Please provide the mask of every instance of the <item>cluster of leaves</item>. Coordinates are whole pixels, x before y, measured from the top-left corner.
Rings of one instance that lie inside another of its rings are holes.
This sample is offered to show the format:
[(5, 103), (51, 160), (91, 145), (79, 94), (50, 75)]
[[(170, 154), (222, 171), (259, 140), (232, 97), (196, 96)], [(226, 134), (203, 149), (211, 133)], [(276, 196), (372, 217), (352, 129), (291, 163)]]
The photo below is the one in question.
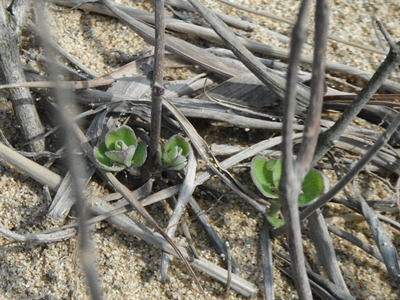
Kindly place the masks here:
[(134, 132), (129, 126), (124, 125), (108, 132), (105, 137), (105, 141), (97, 147), (94, 147), (94, 153), (99, 167), (107, 171), (114, 171), (116, 172), (121, 171), (126, 168), (142, 166), (146, 159), (147, 155), (147, 144), (141, 140), (139, 143)]
[[(94, 147), (94, 153), (98, 166), (104, 170), (114, 172), (118, 172), (123, 170), (126, 168), (137, 168), (143, 165), (147, 157), (147, 144), (143, 141), (138, 141), (133, 129), (128, 126), (124, 125), (108, 132), (105, 137), (105, 141), (97, 147)], [(187, 163), (187, 159), (190, 149), (188, 142), (185, 139), (178, 135), (174, 135), (161, 147), (162, 151), (161, 157), (163, 169), (180, 170), (184, 168)]]
[(188, 142), (182, 137), (178, 135), (174, 135), (162, 146), (162, 150), (161, 159), (163, 168), (171, 170), (181, 170), (186, 166), (189, 153), (190, 149)]
[[(258, 189), (263, 195), (271, 200), (271, 208), (267, 217), (271, 224), (278, 227), (284, 224), (284, 221), (277, 216), (281, 207), (281, 203), (279, 197), (279, 186), (282, 173), (282, 163), (281, 159), (274, 159), (268, 160), (264, 157), (257, 156), (253, 159), (251, 165), (251, 176), (254, 183)], [(298, 199), (298, 202), (300, 207), (309, 205), (321, 195), (322, 195), (327, 188), (327, 181), (322, 173), (312, 168), (306, 175), (302, 184), (302, 189)]]

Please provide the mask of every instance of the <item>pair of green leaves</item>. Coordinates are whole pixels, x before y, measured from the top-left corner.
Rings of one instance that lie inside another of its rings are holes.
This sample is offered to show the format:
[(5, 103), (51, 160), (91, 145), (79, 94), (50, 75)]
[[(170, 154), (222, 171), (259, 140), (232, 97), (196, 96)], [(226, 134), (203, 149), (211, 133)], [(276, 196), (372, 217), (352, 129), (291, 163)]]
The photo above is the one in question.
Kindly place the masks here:
[[(251, 175), (253, 182), (259, 190), (265, 197), (270, 198), (272, 203), (270, 212), (267, 219), (275, 226), (278, 227), (284, 223), (283, 220), (278, 218), (277, 215), (281, 206), (279, 196), (279, 186), (282, 175), (282, 163), (281, 159), (276, 159), (268, 160), (264, 157), (256, 157), (252, 160), (251, 167)], [(300, 207), (309, 205), (326, 191), (329, 185), (329, 182), (324, 175), (312, 168), (306, 175), (302, 184), (301, 192), (299, 196), (298, 201)]]
[[(282, 174), (282, 163), (281, 159), (275, 160), (268, 160), (263, 157), (255, 157), (252, 162), (251, 171), (252, 180), (263, 195), (269, 198), (275, 199), (279, 197), (279, 185)], [(307, 204), (311, 201), (319, 197), (324, 192), (324, 179), (322, 174), (315, 169), (311, 169), (305, 177), (302, 186), (302, 190), (298, 200), (300, 206), (303, 206)]]
[[(98, 147), (94, 147), (94, 154), (99, 167), (107, 171), (117, 172), (130, 167), (138, 168), (143, 165), (147, 157), (147, 144), (143, 141), (138, 141), (134, 132), (129, 126), (124, 125), (120, 127), (110, 131), (106, 134), (104, 143), (100, 144)], [(187, 159), (190, 149), (188, 142), (183, 138), (178, 135), (173, 135), (162, 147), (162, 154), (161, 154), (163, 169), (180, 170), (184, 168), (187, 163)]]

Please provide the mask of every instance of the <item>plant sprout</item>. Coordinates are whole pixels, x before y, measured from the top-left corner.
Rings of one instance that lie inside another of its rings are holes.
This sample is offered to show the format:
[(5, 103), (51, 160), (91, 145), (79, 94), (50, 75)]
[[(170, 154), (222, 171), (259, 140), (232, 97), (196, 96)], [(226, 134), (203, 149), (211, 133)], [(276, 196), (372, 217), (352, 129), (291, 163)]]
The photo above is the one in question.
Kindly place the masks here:
[(116, 172), (121, 171), (126, 168), (142, 166), (146, 159), (147, 155), (147, 144), (141, 140), (139, 143), (134, 132), (129, 126), (124, 125), (108, 132), (105, 137), (105, 142), (94, 148), (94, 154), (99, 167), (107, 171), (114, 171)]
[(190, 147), (188, 142), (182, 137), (178, 135), (173, 135), (162, 147), (162, 152), (161, 156), (162, 164), (163, 168), (171, 170), (181, 170), (185, 167), (187, 163), (187, 159), (190, 151)]
[[(251, 165), (251, 176), (254, 183), (260, 192), (266, 197), (271, 199), (271, 205), (269, 214), (267, 216), (268, 221), (275, 227), (279, 227), (283, 225), (284, 221), (278, 217), (278, 213), (280, 212), (281, 204), (279, 197), (279, 185), (282, 173), (282, 163), (281, 159), (273, 160), (268, 160), (264, 157), (257, 156), (253, 159)], [(302, 184), (302, 190), (299, 196), (298, 201), (300, 208), (310, 204), (326, 191), (329, 187), (329, 182), (325, 176), (315, 169), (311, 169), (306, 175)]]

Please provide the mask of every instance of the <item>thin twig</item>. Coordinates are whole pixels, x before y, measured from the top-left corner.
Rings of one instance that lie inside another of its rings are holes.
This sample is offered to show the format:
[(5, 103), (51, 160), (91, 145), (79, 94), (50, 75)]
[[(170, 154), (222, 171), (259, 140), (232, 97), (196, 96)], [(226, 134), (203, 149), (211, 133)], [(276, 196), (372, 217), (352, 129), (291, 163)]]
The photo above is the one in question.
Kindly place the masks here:
[[(57, 67), (64, 70), (70, 74), (74, 75), (74, 76), (79, 78), (82, 80), (87, 80), (87, 77), (83, 75), (77, 71), (73, 68), (69, 66), (64, 63), (57, 61), (52, 62), (52, 63), (57, 65)], [(43, 55), (27, 51), (23, 49), (22, 50), (23, 52), (29, 55), (30, 58), (39, 62), (44, 63), (50, 63), (50, 59)]]
[[(197, 164), (193, 151), (190, 146), (190, 150), (188, 160), (186, 176), (180, 190), (178, 199), (174, 209), (174, 211), (168, 223), (166, 234), (172, 239), (174, 235), (185, 208), (192, 195), (196, 185), (194, 184), (196, 172)], [(169, 266), (170, 258), (169, 256), (163, 253), (161, 261), (161, 275), (163, 279), (166, 279)]]
[[(355, 298), (350, 296), (344, 292), (337, 286), (329, 281), (324, 279), (322, 276), (315, 273), (308, 267), (307, 271), (312, 289), (315, 295), (321, 299), (328, 300), (335, 300), (339, 299), (348, 300), (355, 300)], [(293, 273), (289, 268), (283, 268), (279, 260), (276, 260), (275, 265), (278, 269), (291, 278), (295, 277)], [(275, 257), (277, 257), (282, 260), (288, 263), (289, 259), (286, 254), (279, 253), (275, 253)]]
[(368, 242), (363, 241), (351, 233), (332, 225), (327, 225), (329, 231), (341, 238), (348, 241), (349, 242), (353, 245), (361, 249), (378, 260), (382, 262), (383, 260), (381, 254)]
[(91, 70), (80, 62), (79, 59), (72, 55), (59, 45), (48, 35), (43, 34), (43, 32), (37, 28), (35, 24), (32, 21), (28, 20), (27, 23), (28, 28), (42, 39), (42, 41), (46, 43), (49, 47), (53, 48), (54, 50), (58, 52), (74, 65), (87, 74), (92, 78), (96, 77), (96, 73)]
[[(170, 22), (167, 18), (166, 28), (176, 32), (191, 36), (195, 36), (201, 39), (214, 42), (221, 43), (221, 38), (208, 28), (186, 23), (181, 21), (173, 20)], [(258, 53), (264, 56), (283, 60), (287, 60), (289, 55), (288, 50), (283, 48), (262, 43), (246, 38), (238, 37), (241, 42), (247, 48), (254, 53)], [(352, 67), (347, 65), (332, 61), (326, 61), (327, 70), (337, 73), (341, 73), (353, 76), (357, 76), (365, 81), (369, 80), (373, 75), (369, 72)], [(192, 60), (188, 59), (188, 55), (195, 50), (198, 52), (197, 48), (183, 40), (178, 41), (183, 46), (178, 49), (173, 44), (169, 44), (176, 49), (168, 48), (168, 40), (172, 42), (171, 37), (167, 35), (167, 50), (182, 56), (193, 62), (194, 55), (190, 56)], [(141, 11), (134, 10), (130, 8), (118, 5), (118, 8), (133, 17), (146, 23), (154, 23), (153, 18), (150, 13)], [(86, 2), (77, 8), (84, 10), (106, 15), (116, 16), (98, 3), (91, 4)], [(391, 91), (400, 93), (400, 84), (394, 81), (386, 79), (382, 86)], [(301, 55), (301, 61), (303, 64), (312, 65), (313, 59), (310, 55)], [(72, 7), (77, 5), (70, 1), (52, 0), (51, 1), (58, 4)], [(203, 52), (201, 59), (207, 60)], [(219, 64), (219, 61), (214, 56), (215, 63)], [(238, 72), (229, 74), (229, 76), (235, 76)], [(203, 66), (203, 61), (195, 64)]]
[[(374, 144), (365, 154), (332, 189), (322, 196), (317, 200), (309, 206), (302, 211), (300, 215), (300, 219), (303, 220), (309, 216), (313, 212), (324, 205), (346, 186), (368, 163), (381, 149), (387, 142), (400, 125), (400, 112), (390, 125), (386, 131), (381, 134)], [(275, 229), (272, 234), (275, 237), (283, 233), (284, 233), (285, 224), (279, 228)]]
[(274, 293), (274, 278), (273, 273), (274, 267), (273, 269), (272, 250), (272, 244), (270, 236), (270, 230), (268, 222), (266, 218), (265, 218), (261, 228), (260, 235), (260, 248), (262, 265), (264, 277), (264, 292), (266, 300), (275, 300)]
[[(329, 9), (327, 1), (317, 1), (315, 19), (315, 39), (314, 60), (312, 72), (310, 105), (308, 111), (301, 147), (294, 166), (295, 178), (301, 183), (310, 168), (319, 134), (324, 90), (325, 56), (327, 45), (327, 41), (329, 18)], [(312, 223), (310, 226), (310, 233), (317, 250), (317, 254), (329, 275), (332, 280), (344, 289), (344, 291), (348, 292), (337, 262), (335, 252), (325, 224), (320, 212), (316, 211), (310, 217)], [(291, 153), (287, 152), (288, 163), (291, 164), (292, 160)], [(289, 205), (297, 203), (298, 193), (292, 201)], [(289, 186), (290, 181), (283, 180), (286, 184), (286, 190), (290, 190)], [(290, 123), (293, 116), (289, 115), (286, 121)], [(292, 142), (290, 138), (289, 143), (292, 148)], [(293, 43), (292, 49), (297, 49)], [(291, 132), (286, 132), (289, 138)], [(282, 178), (286, 178), (284, 172)], [(295, 259), (291, 253), (292, 260)], [(294, 273), (297, 277), (296, 269)], [(305, 39), (305, 35), (301, 38)], [(298, 212), (296, 216), (298, 219)]]
[[(188, 0), (193, 6), (213, 28), (216, 32), (232, 51), (253, 74), (268, 87), (278, 95), (283, 100), (285, 96), (285, 80), (281, 77), (273, 72), (265, 66), (241, 43), (233, 32), (210, 10), (205, 7), (197, 0)], [(309, 88), (299, 83), (298, 88), (298, 92), (296, 95), (298, 102), (298, 108), (300, 111), (305, 109), (308, 105), (310, 93)]]
[(164, 0), (155, 0), (155, 49), (153, 71), (152, 94), (151, 119), (151, 124), (149, 148), (149, 153), (145, 168), (144, 180), (147, 181), (149, 176), (151, 173), (153, 168), (160, 165), (159, 149), (161, 126), (162, 101), (165, 90), (163, 86), (165, 39), (165, 23)]
[(318, 259), (323, 266), (329, 279), (350, 295), (350, 293), (347, 287), (340, 269), (333, 244), (327, 228), (327, 226), (320, 210), (316, 210), (308, 219), (309, 223), (309, 231), (310, 237), (315, 247), (317, 254)]
[(380, 20), (376, 20), (376, 23), (378, 27), (382, 33), (388, 43), (391, 48), (395, 48), (396, 47), (396, 43), (395, 42)]
[[(216, 12), (216, 15), (223, 21), (228, 25), (237, 28), (239, 28), (246, 31), (252, 31), (256, 26), (256, 25), (243, 19), (238, 18), (235, 16), (224, 14), (220, 12)], [(183, 10), (183, 9), (192, 12), (196, 11), (193, 8), (190, 4), (183, 0), (166, 0), (167, 4)]]
[[(85, 183), (87, 160), (79, 154), (80, 146), (79, 141), (73, 132), (73, 127), (77, 125), (71, 121), (71, 114), (67, 106), (71, 105), (70, 96), (71, 91), (59, 89), (56, 83), (55, 90), (55, 97), (58, 102), (60, 107), (59, 114), (61, 126), (65, 134), (65, 138), (67, 159), (67, 163), (71, 177), (71, 184), (74, 196), (75, 196), (78, 215), (79, 231), (79, 246), (81, 261), (81, 266), (86, 278), (90, 293), (93, 299), (103, 299), (103, 294), (93, 253), (94, 249), (89, 229), (87, 225), (87, 220), (89, 212), (87, 205), (87, 199), (83, 193), (86, 182)], [(39, 21), (39, 27), (42, 32), (50, 32), (46, 10), (39, 6), (37, 0), (34, 7), (36, 17)], [(57, 68), (57, 65), (52, 63), (56, 56), (53, 50), (47, 44), (42, 44), (50, 59), (49, 72), (52, 78), (56, 78), (61, 74), (61, 69)]]
[(230, 245), (228, 241), (226, 241), (225, 244), (225, 253), (226, 251), (225, 260), (227, 265), (227, 269), (228, 273), (227, 282), (225, 290), (225, 297), (228, 298), (230, 293), (231, 286), (232, 280), (232, 262), (230, 249)]
[(43, 233), (35, 233), (19, 234), (12, 231), (8, 229), (2, 224), (0, 224), (0, 234), (7, 238), (16, 242), (43, 244), (62, 241), (69, 239), (75, 236), (77, 232), (75, 228), (69, 228), (62, 230), (58, 230), (57, 232)]
[(400, 271), (399, 258), (396, 247), (391, 240), (384, 227), (379, 220), (375, 211), (370, 207), (360, 193), (358, 183), (355, 179), (353, 182), (353, 190), (355, 194), (355, 197), (361, 206), (361, 210), (365, 219), (371, 230), (372, 235), (373, 239), (377, 246), (382, 256), (385, 265), (387, 270), (390, 277), (395, 283), (398, 289), (400, 289)]
[[(166, 50), (203, 67), (219, 74), (226, 76), (233, 76), (238, 73), (245, 72), (245, 69), (227, 61), (210, 54), (205, 50), (183, 40), (170, 35), (165, 35), (165, 46)], [(103, 2), (110, 11), (124, 23), (131, 28), (144, 39), (149, 43), (153, 45), (155, 44), (154, 29), (147, 25), (141, 22), (136, 20), (118, 8), (109, 0), (102, 0)]]
[(4, 143), (0, 142), (0, 158), (23, 172), (23, 173), (32, 178), (38, 182), (42, 185), (47, 185), (52, 190), (57, 190), (62, 182), (62, 177), (55, 173), (42, 166), (27, 158), (23, 156), (16, 151), (6, 146)]
[(329, 9), (327, 1), (317, 1), (316, 11), (315, 38), (314, 59), (312, 72), (310, 105), (307, 114), (301, 147), (296, 160), (295, 169), (297, 176), (301, 182), (309, 170), (312, 161), (320, 130), (321, 115), (323, 103), (324, 89), (325, 61), (325, 57), (327, 46), (327, 38), (329, 22)]
[[(234, 7), (244, 11), (271, 19), (277, 21), (285, 23), (293, 27), (294, 22), (286, 18), (280, 17), (272, 13), (268, 13), (267, 11), (262, 11), (241, 5), (237, 3), (231, 2), (227, 0), (217, 0), (226, 5)], [(340, 38), (340, 37), (329, 33), (328, 38), (331, 40), (347, 45), (357, 48), (376, 53), (381, 54), (386, 54), (386, 52), (371, 46), (361, 44)], [(314, 29), (308, 29), (308, 32), (314, 32)]]
[(59, 88), (76, 90), (79, 89), (85, 89), (97, 87), (101, 86), (110, 85), (116, 81), (114, 79), (110, 79), (100, 78), (102, 79), (97, 79), (81, 81), (61, 81), (57, 82), (51, 81), (43, 81), (25, 82), (27, 81), (16, 83), (12, 83), (0, 85), (0, 89), (9, 89), (22, 87), (43, 88)]
[[(203, 211), (195, 199), (192, 196), (189, 202), (190, 209), (191, 209), (198, 219), (203, 228), (206, 232), (211, 240), (217, 252), (220, 256), (227, 255), (223, 240), (221, 238), (218, 233), (214, 228), (212, 224), (207, 216), (205, 211)], [(231, 254), (231, 260), (232, 272), (236, 274), (240, 274), (238, 264)]]
[[(121, 183), (112, 173), (103, 171), (104, 170), (98, 169), (101, 173), (120, 194), (128, 201), (130, 205), (138, 211), (151, 225), (171, 246), (175, 250), (177, 255), (183, 262), (185, 266), (188, 270), (190, 274), (195, 281), (201, 293), (204, 295), (205, 293), (200, 283), (198, 278), (185, 257), (173, 241), (164, 231), (158, 224), (154, 219), (143, 206), (141, 202), (137, 198), (134, 193)], [(82, 150), (84, 150), (85, 153), (94, 164), (96, 163), (96, 159), (94, 157), (93, 150), (82, 131), (78, 126), (74, 126), (73, 130), (80, 141)]]
[(306, 25), (308, 18), (308, 14), (311, 4), (310, 0), (304, 0), (301, 5), (296, 23), (292, 32), (291, 48), (289, 60), (289, 67), (287, 75), (286, 88), (286, 93), (283, 105), (284, 115), (282, 133), (282, 175), (279, 186), (280, 196), (288, 237), (289, 251), (291, 259), (291, 266), (293, 271), (293, 275), (299, 299), (305, 300), (312, 299), (312, 293), (307, 274), (303, 249), (298, 206), (297, 200), (301, 190), (301, 186), (302, 178), (298, 178), (296, 170), (293, 161), (293, 142), (292, 138), (293, 132), (293, 122), (296, 106), (297, 76), (299, 65), (299, 59), (301, 50), (306, 38)]
[(260, 212), (265, 212), (265, 207), (256, 201), (251, 197), (249, 197), (247, 192), (243, 188), (237, 180), (227, 171), (221, 166), (216, 158), (212, 154), (207, 144), (202, 137), (201, 137), (193, 126), (186, 118), (168, 99), (164, 99), (164, 105), (175, 117), (182, 128), (190, 139), (194, 147), (202, 159), (204, 159), (207, 163), (208, 167), (217, 175), (235, 192), (249, 204), (253, 207)]
[(316, 162), (324, 156), (327, 151), (331, 148), (331, 146), (340, 136), (349, 125), (352, 120), (356, 117), (369, 100), (377, 91), (382, 85), (392, 71), (397, 68), (400, 63), (400, 41), (396, 44), (389, 39), (387, 40), (391, 46), (390, 51), (384, 61), (380, 66), (371, 79), (361, 91), (351, 104), (342, 114), (332, 127), (321, 135), (319, 139), (314, 157), (314, 162)]

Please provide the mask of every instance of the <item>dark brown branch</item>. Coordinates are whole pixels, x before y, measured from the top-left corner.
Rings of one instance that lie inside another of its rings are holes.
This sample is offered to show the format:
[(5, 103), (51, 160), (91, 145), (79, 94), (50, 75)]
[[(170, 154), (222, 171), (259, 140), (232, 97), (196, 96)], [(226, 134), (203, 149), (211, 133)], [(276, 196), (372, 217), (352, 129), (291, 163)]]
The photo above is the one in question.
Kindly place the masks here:
[(151, 125), (148, 160), (146, 164), (146, 168), (145, 181), (147, 181), (152, 169), (156, 166), (160, 164), (159, 145), (160, 141), (161, 125), (162, 101), (165, 90), (163, 86), (163, 73), (164, 63), (165, 41), (165, 23), (164, 0), (155, 0), (155, 49), (153, 73), (152, 95), (151, 118)]

